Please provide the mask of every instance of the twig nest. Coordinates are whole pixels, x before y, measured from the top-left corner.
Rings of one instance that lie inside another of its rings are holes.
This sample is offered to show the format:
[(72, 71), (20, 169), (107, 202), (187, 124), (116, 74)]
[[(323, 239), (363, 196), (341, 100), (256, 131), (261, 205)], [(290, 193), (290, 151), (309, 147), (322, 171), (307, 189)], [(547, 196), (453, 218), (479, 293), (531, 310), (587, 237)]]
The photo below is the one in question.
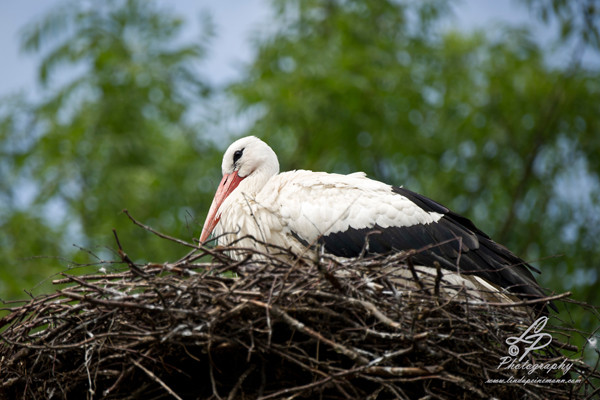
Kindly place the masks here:
[[(287, 262), (280, 257), (247, 257), (243, 262), (231, 260), (223, 249), (198, 251), (174, 263), (137, 265), (134, 271), (125, 264), (124, 271), (97, 275), (69, 276), (55, 282), (62, 288), (13, 308), (0, 321), (3, 342), (0, 352), (0, 397), (7, 399), (87, 398), (266, 399), (309, 398), (337, 399), (490, 398), (584, 398), (598, 389), (599, 373), (579, 360), (578, 348), (560, 343), (572, 335), (568, 328), (552, 327), (553, 342), (542, 349), (529, 352), (523, 360), (538, 365), (566, 360), (573, 365), (565, 376), (562, 372), (498, 367), (510, 353), (506, 338), (521, 336), (536, 319), (530, 306), (489, 300), (479, 289), (453, 283), (436, 272), (428, 273), (399, 256), (340, 263), (336, 260), (298, 260)], [(578, 382), (565, 384), (515, 383), (519, 378), (538, 379), (559, 377)], [(214, 258), (210, 263), (198, 262), (208, 252)], [(516, 347), (522, 353), (524, 343)]]

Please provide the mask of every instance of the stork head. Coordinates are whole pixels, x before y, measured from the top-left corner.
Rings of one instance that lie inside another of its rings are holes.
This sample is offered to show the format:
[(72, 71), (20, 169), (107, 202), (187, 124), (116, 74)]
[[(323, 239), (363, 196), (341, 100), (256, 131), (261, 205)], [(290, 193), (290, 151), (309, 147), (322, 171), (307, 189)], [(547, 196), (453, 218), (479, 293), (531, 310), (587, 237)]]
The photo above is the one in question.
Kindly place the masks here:
[(220, 208), (226, 198), (236, 190), (245, 192), (251, 195), (256, 194), (272, 176), (279, 172), (279, 164), (276, 154), (266, 143), (254, 136), (249, 136), (240, 139), (231, 144), (223, 156), (222, 167), (223, 177), (217, 189), (201, 233), (200, 243), (204, 243), (220, 220), (221, 214)]

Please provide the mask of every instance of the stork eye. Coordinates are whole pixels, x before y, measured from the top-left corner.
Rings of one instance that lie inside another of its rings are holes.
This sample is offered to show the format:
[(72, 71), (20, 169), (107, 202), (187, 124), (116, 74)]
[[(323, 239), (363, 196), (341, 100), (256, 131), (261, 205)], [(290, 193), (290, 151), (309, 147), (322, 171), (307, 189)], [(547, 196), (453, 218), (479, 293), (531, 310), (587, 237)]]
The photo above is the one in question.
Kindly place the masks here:
[(242, 157), (244, 149), (239, 150), (235, 151), (233, 158), (233, 162), (235, 163)]

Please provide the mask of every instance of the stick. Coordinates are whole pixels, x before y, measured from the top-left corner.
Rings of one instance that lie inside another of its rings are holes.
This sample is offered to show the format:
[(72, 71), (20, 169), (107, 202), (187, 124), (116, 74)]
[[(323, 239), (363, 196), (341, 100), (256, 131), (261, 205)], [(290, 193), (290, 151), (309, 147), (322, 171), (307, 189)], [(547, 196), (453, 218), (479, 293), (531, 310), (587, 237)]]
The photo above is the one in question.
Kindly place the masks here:
[(281, 317), (286, 323), (305, 334), (317, 339), (320, 341), (325, 343), (332, 347), (337, 351), (362, 365), (369, 363), (367, 359), (356, 352), (323, 336), (319, 333), (308, 327), (306, 325), (295, 319), (277, 306), (268, 304), (255, 300), (249, 300), (247, 301), (258, 306), (266, 308), (271, 311), (275, 315)]
[(185, 241), (162, 233), (155, 230), (149, 226), (142, 223), (138, 221), (130, 215), (127, 209), (123, 209), (122, 212), (127, 215), (130, 220), (136, 225), (139, 226), (161, 238), (166, 239), (191, 248), (195, 249), (199, 249), (199, 247), (191, 243)]
[(122, 260), (127, 263), (131, 270), (134, 274), (140, 277), (147, 277), (147, 274), (141, 270), (138, 266), (136, 266), (133, 262), (123, 250), (117, 234), (116, 229), (113, 228), (112, 230), (116, 241), (118, 246), (118, 253)]
[(172, 396), (176, 399), (180, 400), (184, 400), (179, 396), (167, 385), (159, 378), (149, 370), (135, 360), (131, 360), (134, 365), (135, 365), (143, 371), (152, 379), (159, 384)]

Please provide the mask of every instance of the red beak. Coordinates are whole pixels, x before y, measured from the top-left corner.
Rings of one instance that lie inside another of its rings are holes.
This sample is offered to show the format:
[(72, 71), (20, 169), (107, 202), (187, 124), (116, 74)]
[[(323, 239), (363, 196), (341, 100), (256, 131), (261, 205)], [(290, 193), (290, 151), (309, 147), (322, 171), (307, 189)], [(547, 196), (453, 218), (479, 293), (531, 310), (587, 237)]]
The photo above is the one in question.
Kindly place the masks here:
[(219, 185), (213, 200), (203, 227), (200, 239), (200, 243), (203, 244), (212, 232), (219, 221), (221, 216), (219, 210), (219, 209), (223, 202), (239, 184), (244, 178), (240, 177), (236, 170), (230, 174), (225, 174), (222, 179)]

